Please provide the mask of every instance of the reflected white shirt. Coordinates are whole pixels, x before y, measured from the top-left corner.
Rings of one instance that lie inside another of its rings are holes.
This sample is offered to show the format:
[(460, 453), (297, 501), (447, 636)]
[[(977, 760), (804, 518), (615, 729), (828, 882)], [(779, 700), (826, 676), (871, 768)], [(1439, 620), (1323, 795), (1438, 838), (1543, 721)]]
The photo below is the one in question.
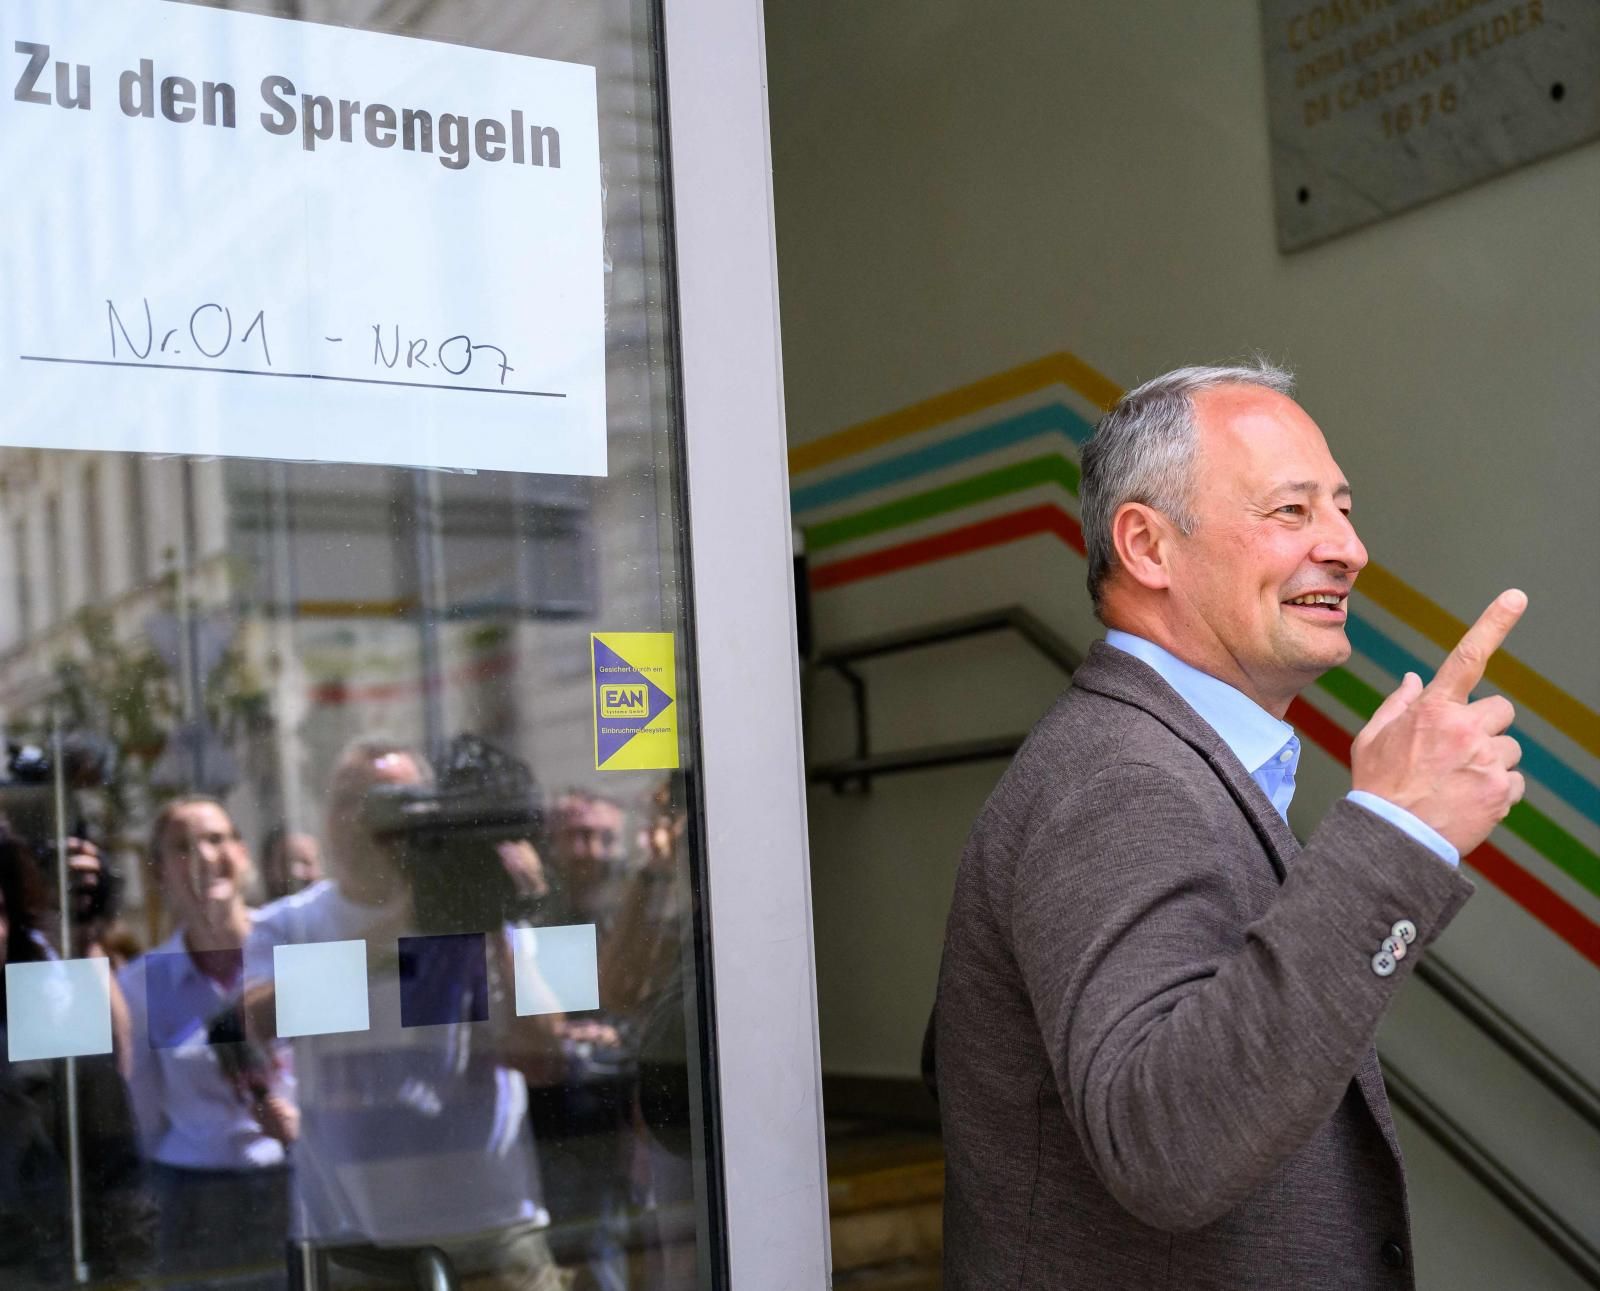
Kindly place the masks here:
[[(164, 1047), (153, 1047), (147, 980), (148, 956), (133, 961), (118, 973), (118, 982), (125, 997), (131, 1021), (129, 1094), (143, 1153), (148, 1160), (179, 1168), (229, 1170), (281, 1166), (286, 1159), (283, 1144), (262, 1132), (255, 1117), (218, 1064), (215, 1047), (207, 1042), (207, 1024), (228, 1002), (232, 994), (194, 966), (179, 931), (149, 953), (182, 956), (179, 970), (164, 990), (158, 1025)], [(284, 1078), (284, 1093), (293, 1083)]]
[(302, 1129), (293, 1154), (291, 1181), (293, 1236), (323, 1242), (349, 1240), (401, 1243), (451, 1239), (521, 1223), (548, 1224), (528, 1110), (525, 1077), (496, 1061), (492, 1024), (463, 1022), (406, 1027), (402, 1022), (394, 910), (352, 903), (327, 879), (260, 910), (246, 955), (246, 976), (252, 983), (272, 980), (275, 946), (342, 940), (366, 941), (368, 980), (355, 986), (368, 992), (370, 1024), (366, 1030), (302, 1036), (292, 1040)]

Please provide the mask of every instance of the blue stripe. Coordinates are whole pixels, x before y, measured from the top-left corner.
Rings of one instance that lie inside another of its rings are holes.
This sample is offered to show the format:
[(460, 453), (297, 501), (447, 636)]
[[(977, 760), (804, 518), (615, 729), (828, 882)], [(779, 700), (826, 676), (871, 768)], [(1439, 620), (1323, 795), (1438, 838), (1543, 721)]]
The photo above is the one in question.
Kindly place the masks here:
[[(1529, 778), (1537, 780), (1570, 806), (1596, 824), (1600, 824), (1600, 790), (1521, 729), (1513, 724), (1509, 731), (1523, 748), (1522, 769)], [(1414, 671), (1426, 682), (1435, 670), (1352, 612), (1346, 622), (1347, 635), (1353, 647), (1397, 679), (1407, 671)]]
[(1048, 433), (1064, 433), (1081, 446), (1092, 433), (1093, 427), (1069, 408), (1058, 404), (1036, 409), (870, 465), (791, 491), (791, 508), (797, 513), (838, 502), (1002, 449)]

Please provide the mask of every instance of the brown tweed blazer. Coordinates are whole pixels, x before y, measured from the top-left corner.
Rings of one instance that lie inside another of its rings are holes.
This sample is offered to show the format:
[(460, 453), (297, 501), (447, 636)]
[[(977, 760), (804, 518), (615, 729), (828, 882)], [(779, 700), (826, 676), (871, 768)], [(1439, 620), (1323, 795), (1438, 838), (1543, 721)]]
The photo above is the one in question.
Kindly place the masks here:
[[(1363, 807), (1341, 800), (1303, 848), (1219, 736), (1146, 664), (1100, 642), (1018, 754), (977, 820), (960, 866), (941, 971), (937, 1010), (937, 1077), (946, 1146), (945, 1285), (949, 1291), (1142, 1290), (1396, 1291), (1413, 1287), (1404, 1174), (1372, 1042), (1385, 1008), (1422, 953), (1472, 892), (1472, 884), (1419, 843)], [(1372, 958), (1399, 919), (1413, 921), (1418, 936), (1392, 976), (1377, 976)]]

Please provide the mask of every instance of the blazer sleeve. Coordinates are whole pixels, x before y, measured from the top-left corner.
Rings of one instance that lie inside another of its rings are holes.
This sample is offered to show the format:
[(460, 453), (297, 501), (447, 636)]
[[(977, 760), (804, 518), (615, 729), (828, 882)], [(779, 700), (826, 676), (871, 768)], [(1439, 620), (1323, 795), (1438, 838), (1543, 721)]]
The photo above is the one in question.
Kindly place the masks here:
[[(1124, 764), (1103, 769), (1032, 831), (1020, 858), (1010, 902), (1012, 941), (1065, 1109), (1099, 1178), (1124, 1207), (1146, 1223), (1171, 1231), (1196, 1229), (1222, 1216), (1261, 1185), (1336, 1110), (1398, 986), (1473, 890), (1470, 882), (1401, 830), (1354, 802), (1340, 801), (1326, 815), (1264, 913), (1252, 921), (1245, 874), (1266, 862), (1252, 836), (1168, 768)], [(1376, 975), (1371, 959), (1400, 918), (1414, 922), (1419, 935), (1392, 976)]]

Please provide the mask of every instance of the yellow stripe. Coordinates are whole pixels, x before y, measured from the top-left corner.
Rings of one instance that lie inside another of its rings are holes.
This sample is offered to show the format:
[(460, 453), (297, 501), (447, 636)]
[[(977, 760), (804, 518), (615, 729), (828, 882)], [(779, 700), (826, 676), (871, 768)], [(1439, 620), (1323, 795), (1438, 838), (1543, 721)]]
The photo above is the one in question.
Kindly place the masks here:
[[(790, 471), (801, 473), (1053, 385), (1064, 384), (1102, 408), (1110, 408), (1123, 393), (1112, 381), (1070, 353), (1058, 352), (790, 449)], [(1486, 679), (1526, 705), (1595, 756), (1600, 757), (1600, 715), (1507, 652), (1495, 654), (1486, 671)], [(1370, 562), (1359, 578), (1362, 592), (1447, 652), (1454, 647), (1468, 626), (1382, 566)]]
[(819, 439), (794, 446), (789, 453), (790, 470), (795, 473), (810, 470), (1056, 384), (1065, 384), (1101, 408), (1109, 408), (1123, 393), (1113, 382), (1071, 354), (1060, 352), (943, 393), (891, 413), (856, 424)]
[[(1495, 653), (1486, 670), (1486, 679), (1525, 704), (1596, 756), (1600, 756), (1600, 715), (1504, 650)], [(1390, 571), (1373, 562), (1364, 569), (1358, 579), (1361, 592), (1448, 652), (1456, 645), (1469, 626), (1433, 602)]]

